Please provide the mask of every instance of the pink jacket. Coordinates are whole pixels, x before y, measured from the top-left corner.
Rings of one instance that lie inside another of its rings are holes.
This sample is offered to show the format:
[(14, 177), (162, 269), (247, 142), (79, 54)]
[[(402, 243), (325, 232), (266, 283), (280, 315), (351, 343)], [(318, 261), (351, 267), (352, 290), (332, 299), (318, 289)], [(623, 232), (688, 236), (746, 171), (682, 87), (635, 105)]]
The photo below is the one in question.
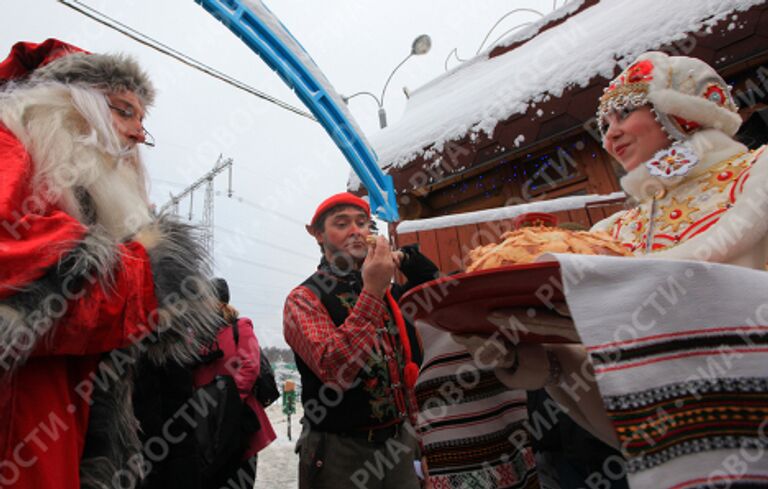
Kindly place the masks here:
[(260, 366), (260, 348), (254, 332), (251, 320), (247, 318), (239, 318), (237, 324), (239, 335), (238, 344), (236, 348), (231, 327), (224, 327), (218, 332), (217, 337), (218, 344), (225, 356), (210, 363), (196, 368), (194, 374), (195, 385), (199, 387), (212, 381), (216, 375), (232, 375), (238, 388), (241, 397), (257, 416), (262, 428), (252, 435), (247, 449), (244, 458), (250, 458), (277, 438), (264, 409), (252, 393), (253, 386), (259, 374)]

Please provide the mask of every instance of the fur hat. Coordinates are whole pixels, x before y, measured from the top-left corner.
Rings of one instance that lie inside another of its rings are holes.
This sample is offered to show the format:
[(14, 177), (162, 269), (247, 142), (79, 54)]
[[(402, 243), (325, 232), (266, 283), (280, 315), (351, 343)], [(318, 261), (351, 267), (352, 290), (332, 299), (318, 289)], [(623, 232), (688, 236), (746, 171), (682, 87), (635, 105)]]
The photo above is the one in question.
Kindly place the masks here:
[(82, 84), (97, 88), (106, 92), (130, 91), (135, 93), (146, 107), (153, 104), (155, 94), (155, 90), (147, 75), (133, 58), (119, 54), (90, 54), (78, 53), (62, 57), (41, 68), (34, 71), (31, 77), (31, 81), (56, 81), (66, 84)]
[(602, 135), (605, 117), (613, 111), (648, 104), (652, 106), (659, 122), (670, 137), (678, 141), (686, 140), (691, 134), (702, 128), (715, 128), (731, 136), (735, 135), (742, 122), (728, 85), (711, 66), (696, 58), (680, 56), (670, 56), (664, 53), (651, 51), (643, 54), (611, 82), (602, 95), (597, 113), (598, 125)]
[(127, 90), (135, 93), (145, 106), (152, 105), (155, 95), (155, 90), (147, 75), (133, 58), (119, 54), (90, 54), (76, 47), (55, 39), (50, 39), (40, 44), (26, 43), (17, 43), (6, 60), (0, 63), (0, 81), (7, 81), (27, 77), (32, 82), (56, 81), (66, 84), (81, 84), (109, 92), (117, 92)]

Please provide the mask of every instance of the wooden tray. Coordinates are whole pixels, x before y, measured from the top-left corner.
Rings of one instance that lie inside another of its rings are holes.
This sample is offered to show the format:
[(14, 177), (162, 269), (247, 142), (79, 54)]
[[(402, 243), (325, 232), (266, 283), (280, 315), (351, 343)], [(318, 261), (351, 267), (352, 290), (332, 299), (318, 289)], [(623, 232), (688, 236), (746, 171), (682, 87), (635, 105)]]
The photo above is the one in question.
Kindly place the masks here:
[[(559, 319), (563, 324), (553, 333), (551, 325), (545, 327), (532, 324), (531, 317), (541, 317), (536, 308), (540, 312), (552, 303), (564, 304), (559, 263), (555, 261), (509, 266), (454, 275), (433, 280), (412, 289), (401, 298), (400, 306), (404, 313), (415, 321), (423, 321), (437, 328), (453, 333), (490, 335), (503, 328), (506, 336), (512, 335), (523, 342), (552, 343), (578, 343), (578, 335), (567, 317)], [(514, 318), (523, 319), (524, 324)]]

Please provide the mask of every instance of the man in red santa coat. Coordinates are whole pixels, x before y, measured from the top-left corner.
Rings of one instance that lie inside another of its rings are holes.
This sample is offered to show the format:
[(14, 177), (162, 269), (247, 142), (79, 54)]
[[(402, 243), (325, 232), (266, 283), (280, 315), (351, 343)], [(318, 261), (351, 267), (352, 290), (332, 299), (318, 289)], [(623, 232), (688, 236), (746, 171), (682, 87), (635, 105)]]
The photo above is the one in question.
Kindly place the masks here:
[(0, 487), (46, 488), (132, 487), (147, 469), (137, 434), (138, 426), (131, 403), (133, 366), (139, 354), (161, 366), (165, 360), (188, 361), (212, 333), (216, 321), (211, 292), (206, 277), (207, 261), (193, 229), (166, 216), (154, 217), (148, 201), (145, 170), (139, 157), (138, 145), (146, 141), (142, 118), (155, 97), (152, 84), (136, 62), (126, 56), (90, 54), (51, 38), (42, 44), (18, 43), (0, 69)]

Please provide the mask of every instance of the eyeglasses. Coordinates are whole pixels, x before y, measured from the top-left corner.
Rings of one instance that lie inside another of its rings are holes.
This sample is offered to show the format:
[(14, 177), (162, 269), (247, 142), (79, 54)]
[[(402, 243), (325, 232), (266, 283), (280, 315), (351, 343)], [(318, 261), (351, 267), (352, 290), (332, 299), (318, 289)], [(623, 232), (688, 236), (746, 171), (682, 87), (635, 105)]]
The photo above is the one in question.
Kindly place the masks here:
[(156, 142), (154, 136), (143, 126), (142, 125), (142, 129), (145, 140), (144, 140), (143, 144), (149, 147), (155, 147)]
[[(132, 119), (136, 117), (136, 112), (131, 106), (123, 108), (107, 103), (108, 107), (112, 110), (116, 112), (119, 116), (125, 119)], [(141, 124), (141, 128), (144, 139), (143, 144), (149, 147), (155, 147), (155, 139), (149, 131)]]

